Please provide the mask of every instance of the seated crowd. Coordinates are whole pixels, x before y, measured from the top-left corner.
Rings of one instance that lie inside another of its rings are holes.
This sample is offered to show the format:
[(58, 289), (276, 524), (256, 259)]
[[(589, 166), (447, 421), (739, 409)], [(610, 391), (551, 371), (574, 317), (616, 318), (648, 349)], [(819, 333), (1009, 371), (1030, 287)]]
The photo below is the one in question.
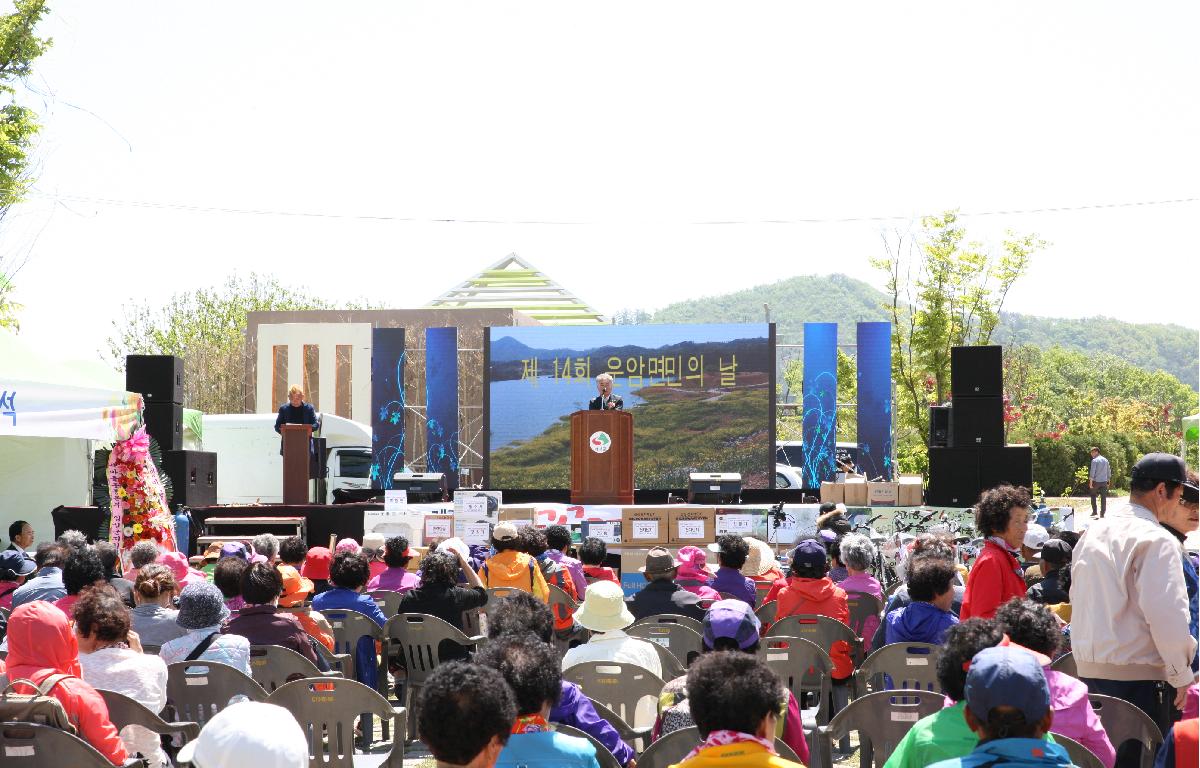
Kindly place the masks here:
[[(470, 614), (486, 609), (486, 642), (476, 647), (446, 641), (438, 648), (439, 664), (417, 695), (417, 734), (440, 766), (600, 765), (593, 741), (555, 730), (557, 725), (578, 730), (600, 744), (623, 766), (635, 768), (638, 754), (577, 684), (563, 678), (579, 665), (597, 662), (632, 666), (662, 681), (645, 745), (694, 725), (699, 739), (678, 766), (790, 766), (811, 763), (800, 698), (767, 665), (769, 632), (818, 615), (850, 626), (852, 601), (871, 598), (883, 608), (853, 627), (867, 652), (897, 643), (927, 643), (940, 647), (935, 676), (946, 701), (945, 708), (914, 722), (886, 760), (886, 768), (1072, 764), (1062, 741), (1078, 742), (1108, 768), (1139, 762), (1141, 746), (1112, 743), (1088, 696), (1098, 688), (1141, 706), (1135, 685), (1154, 662), (1130, 665), (1125, 687), (1102, 662), (1087, 603), (1071, 611), (1072, 570), (1122, 556), (1118, 550), (1090, 553), (1091, 536), (1053, 535), (1028, 524), (1030, 500), (1024, 490), (1003, 487), (984, 493), (975, 515), (986, 541), (964, 585), (953, 539), (942, 533), (922, 533), (903, 554), (903, 582), (886, 594), (871, 573), (879, 558), (873, 541), (851, 531), (843, 508), (822, 508), (818, 531), (791, 546), (783, 569), (772, 548), (754, 538), (723, 535), (708, 547), (650, 548), (640, 569), (646, 584), (627, 598), (602, 542), (585, 538), (573, 558), (570, 529), (496, 524), (489, 551), (473, 550), (456, 538), (437, 543), (420, 557), (404, 537), (340, 540), (332, 550), (270, 535), (209, 547), (193, 566), (181, 554), (135, 545), (122, 573), (115, 548), (71, 530), (28, 555), (33, 530), (20, 521), (9, 529), (13, 544), (0, 558), (0, 629), (7, 654), (0, 668), (15, 692), (28, 693), (54, 676), (48, 694), (61, 702), (79, 735), (117, 766), (135, 754), (154, 767), (171, 765), (164, 740), (137, 725), (116, 731), (98, 689), (118, 691), (157, 713), (167, 704), (168, 665), (188, 659), (224, 664), (251, 675), (251, 645), (282, 646), (327, 672), (335, 634), (330, 623), (353, 611), (382, 628), (388, 619), (369, 591), (399, 592), (399, 613), (425, 613), (464, 631)], [(216, 765), (230, 749), (273, 756), (271, 765), (308, 765), (303, 737), (290, 713), (268, 704), (230, 704), (178, 757)], [(1194, 764), (1196, 746), (1195, 639), (1183, 652), (1191, 668), (1175, 676), (1192, 686), (1159, 687), (1186, 719), (1166, 719), (1160, 765)], [(700, 622), (700, 655), (683, 660), (630, 633), (633, 624), (665, 613)], [(1134, 495), (1176, 539), (1196, 528), (1195, 477), (1162, 503)], [(378, 670), (390, 669), (403, 702), (404, 658), (383, 667), (376, 640), (365, 634), (353, 643), (355, 678), (374, 690), (386, 689)], [(824, 648), (831, 662), (834, 712), (848, 705), (857, 655), (850, 642), (837, 639)], [(1175, 600), (1186, 582), (1194, 632), (1196, 591), (1188, 580), (1160, 570), (1165, 599)], [(1107, 673), (1075, 677), (1051, 666), (1075, 645), (1080, 667)], [(774, 605), (768, 621), (755, 613), (760, 602)], [(489, 606), (489, 588), (512, 590)]]

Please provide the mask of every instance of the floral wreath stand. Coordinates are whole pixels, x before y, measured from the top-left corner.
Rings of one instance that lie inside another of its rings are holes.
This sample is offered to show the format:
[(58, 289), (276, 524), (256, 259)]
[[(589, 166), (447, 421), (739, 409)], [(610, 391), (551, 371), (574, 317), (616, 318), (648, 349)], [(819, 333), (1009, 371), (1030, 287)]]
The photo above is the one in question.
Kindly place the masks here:
[(176, 551), (174, 519), (169, 510), (162, 481), (150, 455), (150, 439), (143, 425), (128, 439), (115, 442), (106, 468), (111, 502), (110, 540), (119, 552), (123, 567), (129, 568), (129, 551), (140, 541), (152, 541), (161, 552)]

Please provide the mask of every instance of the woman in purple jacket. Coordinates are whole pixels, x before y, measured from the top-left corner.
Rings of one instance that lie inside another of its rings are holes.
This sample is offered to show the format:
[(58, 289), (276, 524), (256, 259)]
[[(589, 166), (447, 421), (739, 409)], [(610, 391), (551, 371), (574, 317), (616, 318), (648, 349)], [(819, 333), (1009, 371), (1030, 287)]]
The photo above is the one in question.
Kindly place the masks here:
[[(1109, 768), (1115, 765), (1116, 753), (1099, 719), (1089, 702), (1087, 685), (1074, 677), (1050, 669), (1047, 663), (1044, 670), (1049, 687), (1053, 719), (1050, 731), (1073, 739), (1089, 749)], [(995, 619), (1012, 642), (1052, 659), (1061, 646), (1062, 634), (1057, 621), (1047, 607), (1024, 598), (1014, 598), (997, 609)]]

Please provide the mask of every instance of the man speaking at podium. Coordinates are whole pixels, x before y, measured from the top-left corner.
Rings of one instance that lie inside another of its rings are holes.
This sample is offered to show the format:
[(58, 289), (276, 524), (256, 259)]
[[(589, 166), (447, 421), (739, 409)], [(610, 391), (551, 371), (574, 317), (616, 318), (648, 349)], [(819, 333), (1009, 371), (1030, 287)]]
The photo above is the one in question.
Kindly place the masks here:
[[(288, 396), (289, 400), (279, 408), (277, 419), (274, 428), (276, 432), (281, 434), (281, 426), (289, 424), (306, 424), (312, 426), (313, 431), (320, 430), (320, 422), (312, 405), (304, 401), (304, 392), (301, 387), (293, 385), (289, 390)], [(282, 442), (281, 438), (280, 455), (283, 455)], [(310, 453), (313, 445), (310, 440)]]
[(607, 373), (602, 373), (596, 377), (597, 386), (599, 395), (589, 402), (589, 410), (623, 410), (623, 402), (620, 396), (613, 394), (613, 377)]

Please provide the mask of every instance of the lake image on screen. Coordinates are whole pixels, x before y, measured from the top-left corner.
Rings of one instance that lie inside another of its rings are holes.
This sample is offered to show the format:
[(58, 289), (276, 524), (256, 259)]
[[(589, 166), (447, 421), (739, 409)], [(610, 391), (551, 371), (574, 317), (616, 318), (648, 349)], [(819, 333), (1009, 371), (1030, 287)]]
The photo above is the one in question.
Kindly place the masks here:
[(586, 408), (597, 393), (595, 375), (609, 371), (615, 378), (614, 390), (634, 418), (635, 486), (648, 489), (684, 488), (690, 471), (740, 471), (745, 488), (767, 488), (773, 461), (770, 433), (773, 404), (770, 382), (774, 359), (766, 324), (734, 324), (707, 326), (620, 326), (492, 328), (488, 366), (489, 486), (496, 488), (564, 489), (569, 487), (570, 457), (569, 414)]
[[(490, 387), (492, 446), (494, 450), (530, 440), (540, 435), (559, 421), (563, 414), (569, 414), (579, 410), (587, 410), (589, 401), (597, 395), (595, 381), (557, 381), (550, 377), (539, 377), (536, 384), (528, 380), (513, 380), (493, 382)], [(644, 401), (642, 398), (627, 391), (614, 390), (623, 399), (626, 410)]]

